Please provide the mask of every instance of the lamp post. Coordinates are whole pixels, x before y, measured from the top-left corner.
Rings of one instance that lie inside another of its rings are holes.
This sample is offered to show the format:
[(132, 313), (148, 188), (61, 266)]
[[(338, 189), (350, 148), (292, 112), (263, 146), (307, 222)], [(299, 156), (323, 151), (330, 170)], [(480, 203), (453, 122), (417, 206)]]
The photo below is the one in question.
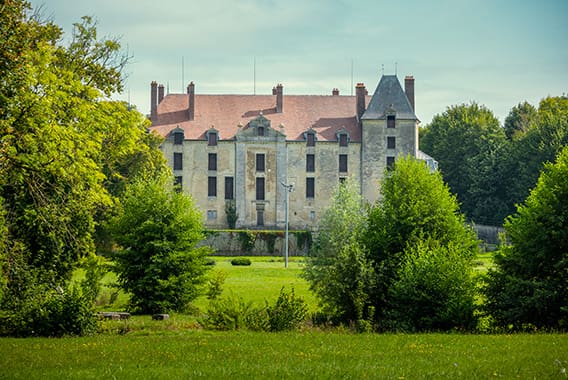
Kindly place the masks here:
[(285, 194), (286, 192), (285, 199), (285, 268), (288, 268), (288, 248), (289, 226), (289, 193), (293, 191), (293, 184), (287, 184), (283, 182), (281, 182), (282, 185), (285, 189)]

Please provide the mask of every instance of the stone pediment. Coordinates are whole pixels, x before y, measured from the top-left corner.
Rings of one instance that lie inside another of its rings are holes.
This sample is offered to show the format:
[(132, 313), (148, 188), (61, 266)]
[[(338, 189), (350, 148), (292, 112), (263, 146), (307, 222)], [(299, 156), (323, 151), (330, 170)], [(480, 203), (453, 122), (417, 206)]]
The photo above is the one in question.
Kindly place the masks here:
[(240, 128), (236, 135), (236, 140), (247, 141), (259, 141), (259, 142), (284, 140), (285, 136), (282, 132), (278, 131), (271, 127), (271, 121), (261, 113), (257, 117), (249, 121), (249, 123), (245, 126)]

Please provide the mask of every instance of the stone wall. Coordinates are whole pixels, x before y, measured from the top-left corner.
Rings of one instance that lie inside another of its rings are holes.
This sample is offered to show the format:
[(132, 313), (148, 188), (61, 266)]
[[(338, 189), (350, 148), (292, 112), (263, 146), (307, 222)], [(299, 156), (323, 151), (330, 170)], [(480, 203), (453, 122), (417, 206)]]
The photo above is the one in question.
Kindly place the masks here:
[[(212, 247), (215, 251), (214, 255), (225, 256), (283, 256), (285, 249), (285, 231), (231, 230), (209, 230), (205, 232), (207, 238), (199, 244)], [(308, 252), (311, 241), (311, 233), (304, 231), (290, 231), (289, 234), (288, 252), (289, 256), (305, 256)]]

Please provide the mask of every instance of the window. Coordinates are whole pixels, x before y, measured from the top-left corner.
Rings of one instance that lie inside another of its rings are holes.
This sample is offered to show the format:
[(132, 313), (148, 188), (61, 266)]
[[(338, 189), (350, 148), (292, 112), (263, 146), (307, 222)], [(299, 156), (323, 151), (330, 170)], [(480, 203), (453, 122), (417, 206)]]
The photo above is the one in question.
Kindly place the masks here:
[(208, 196), (211, 197), (216, 197), (217, 195), (217, 178), (215, 177), (208, 177)]
[(183, 168), (183, 154), (181, 153), (174, 153), (173, 156), (174, 161), (173, 165), (173, 169), (176, 170), (182, 170)]
[(212, 171), (216, 171), (217, 169), (217, 154), (215, 153), (209, 153), (208, 156), (208, 170)]
[(344, 133), (339, 135), (339, 146), (345, 147), (348, 146), (348, 135)]
[(230, 200), (234, 199), (234, 181), (233, 177), (225, 177), (225, 198), (226, 200)]
[(209, 132), (208, 135), (208, 145), (211, 146), (215, 146), (217, 145), (218, 137), (217, 133), (215, 132)]
[(174, 188), (176, 192), (181, 192), (182, 188), (182, 183), (183, 177), (181, 176), (175, 176), (174, 179)]
[(339, 172), (345, 173), (348, 172), (348, 155), (344, 154), (340, 154), (339, 157)]
[(307, 139), (307, 146), (315, 146), (315, 134), (313, 133), (307, 133), (306, 137)]
[(259, 172), (264, 172), (265, 170), (265, 154), (261, 153), (257, 154), (256, 155), (256, 171)]
[(388, 136), (387, 139), (387, 149), (395, 149), (396, 147), (396, 138), (393, 136)]
[(174, 145), (179, 145), (183, 144), (184, 138), (184, 133), (181, 131), (176, 131), (174, 134)]
[(264, 210), (257, 210), (257, 226), (264, 226)]
[(387, 168), (387, 169), (392, 170), (394, 168), (395, 158), (394, 156), (387, 156), (386, 160)]
[(265, 200), (265, 180), (263, 177), (260, 177), (256, 178), (256, 200)]
[(306, 198), (315, 198), (315, 179), (313, 178), (306, 178)]
[(264, 126), (258, 126), (257, 129), (257, 136), (265, 136), (265, 130)]
[(313, 154), (307, 154), (306, 157), (306, 172), (314, 172), (315, 170), (315, 155)]
[(215, 210), (208, 210), (207, 213), (207, 219), (209, 220), (213, 220), (217, 219), (217, 211)]
[(395, 128), (395, 115), (387, 115), (387, 128)]

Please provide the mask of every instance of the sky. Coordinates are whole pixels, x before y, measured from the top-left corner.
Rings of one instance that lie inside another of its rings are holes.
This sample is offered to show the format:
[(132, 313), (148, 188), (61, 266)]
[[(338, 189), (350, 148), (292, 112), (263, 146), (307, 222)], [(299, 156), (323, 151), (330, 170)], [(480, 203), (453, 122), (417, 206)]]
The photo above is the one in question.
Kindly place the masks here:
[(146, 115), (150, 109), (150, 83), (154, 80), (165, 85), (170, 93), (182, 93), (192, 80), (197, 94), (271, 94), (272, 87), (279, 83), (284, 85), (284, 94), (330, 95), (333, 88), (338, 88), (341, 95), (352, 95), (355, 83), (363, 82), (372, 94), (382, 74), (397, 74), (403, 86), (406, 74), (415, 77), (416, 113), (423, 125), (430, 123), (434, 115), (441, 114), (450, 106), (474, 101), (487, 107), (503, 122), (513, 106), (526, 101), (536, 106), (545, 96), (558, 96), (568, 93), (568, 0), (397, 0), (89, 0), (31, 0), (33, 8), (42, 7), (43, 15), (61, 27), (69, 39), (73, 26), (84, 14), (96, 18), (99, 37), (119, 37), (123, 50), (133, 57), (126, 70), (125, 93), (115, 95), (115, 99), (129, 101)]

